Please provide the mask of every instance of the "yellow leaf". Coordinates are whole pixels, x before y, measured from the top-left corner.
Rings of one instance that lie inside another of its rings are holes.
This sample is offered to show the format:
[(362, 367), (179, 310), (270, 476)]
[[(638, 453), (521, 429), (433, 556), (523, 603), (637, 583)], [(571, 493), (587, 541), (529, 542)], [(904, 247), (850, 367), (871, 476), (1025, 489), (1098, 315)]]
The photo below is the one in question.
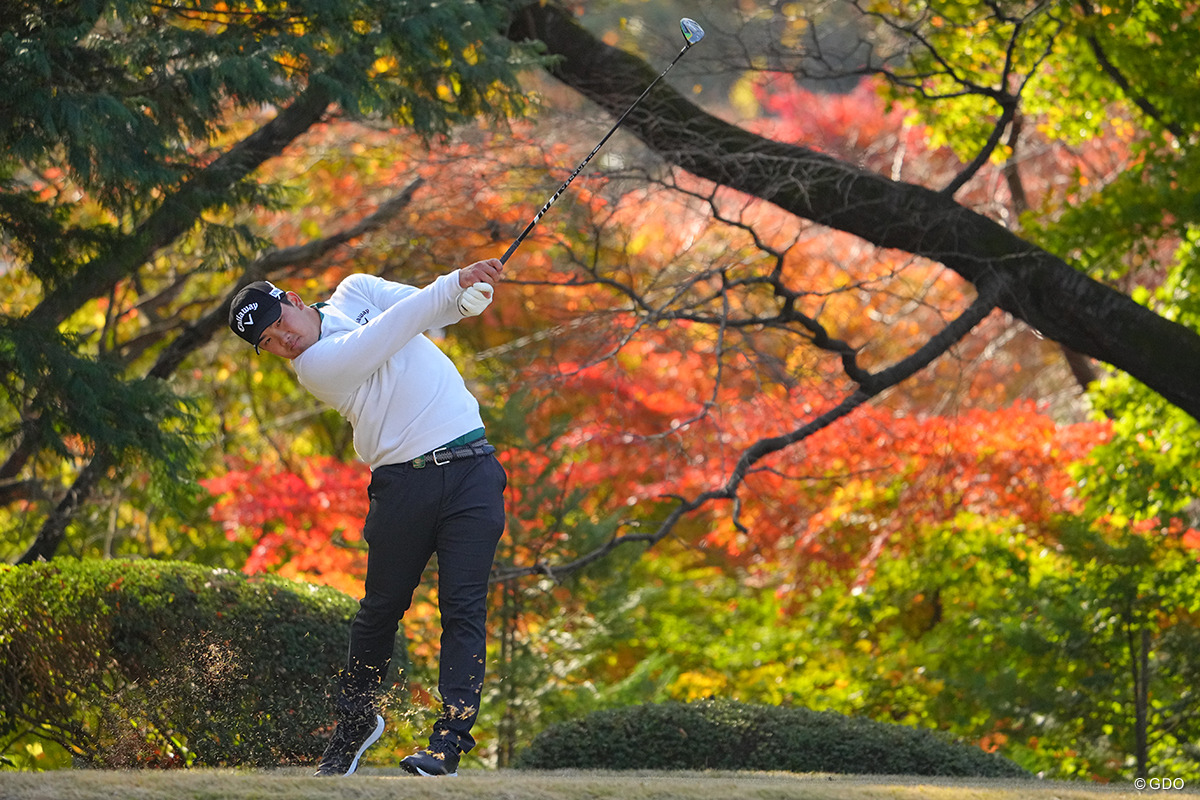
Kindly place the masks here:
[(753, 89), (753, 80), (745, 76), (734, 84), (729, 93), (729, 99), (732, 106), (744, 117), (757, 117), (759, 113), (759, 104)]
[(396, 58), (389, 56), (385, 57), (381, 57), (376, 59), (372, 66), (372, 74), (379, 75), (387, 73), (393, 70), (396, 65)]

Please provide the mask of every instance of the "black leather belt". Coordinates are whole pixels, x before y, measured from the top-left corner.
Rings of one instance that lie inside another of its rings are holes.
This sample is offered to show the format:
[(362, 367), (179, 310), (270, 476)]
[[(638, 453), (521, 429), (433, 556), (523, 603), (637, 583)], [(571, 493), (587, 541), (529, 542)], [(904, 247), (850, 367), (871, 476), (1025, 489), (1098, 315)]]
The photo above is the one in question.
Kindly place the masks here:
[(467, 444), (449, 447), (440, 447), (405, 463), (415, 469), (422, 469), (428, 466), (443, 466), (453, 461), (489, 455), (495, 452), (495, 448), (483, 437)]

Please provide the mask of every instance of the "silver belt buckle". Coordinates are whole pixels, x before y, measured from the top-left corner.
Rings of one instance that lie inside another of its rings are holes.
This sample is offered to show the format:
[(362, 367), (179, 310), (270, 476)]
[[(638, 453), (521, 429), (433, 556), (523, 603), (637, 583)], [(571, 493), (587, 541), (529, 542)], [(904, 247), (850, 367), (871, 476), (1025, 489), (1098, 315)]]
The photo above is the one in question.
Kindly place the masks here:
[[(431, 455), (433, 462), (436, 466), (442, 466), (449, 463), (452, 459), (449, 448), (445, 447), (441, 447), (432, 451)], [(445, 460), (439, 460), (439, 452), (445, 452), (446, 454)]]

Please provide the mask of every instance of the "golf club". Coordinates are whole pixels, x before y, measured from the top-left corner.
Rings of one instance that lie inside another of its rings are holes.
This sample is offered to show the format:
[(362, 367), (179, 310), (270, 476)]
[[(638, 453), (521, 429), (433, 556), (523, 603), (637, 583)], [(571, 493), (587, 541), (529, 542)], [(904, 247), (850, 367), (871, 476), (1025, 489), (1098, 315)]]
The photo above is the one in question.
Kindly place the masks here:
[(651, 82), (633, 104), (625, 111), (608, 132), (561, 186), (549, 199), (524, 230), (500, 258), (501, 263), (506, 263), (511, 256), (551, 206), (621, 125), (630, 112), (643, 100), (658, 81), (662, 79), (689, 49), (703, 38), (705, 33), (702, 27), (691, 18), (682, 18), (679, 25), (685, 41), (683, 49), (655, 80)]

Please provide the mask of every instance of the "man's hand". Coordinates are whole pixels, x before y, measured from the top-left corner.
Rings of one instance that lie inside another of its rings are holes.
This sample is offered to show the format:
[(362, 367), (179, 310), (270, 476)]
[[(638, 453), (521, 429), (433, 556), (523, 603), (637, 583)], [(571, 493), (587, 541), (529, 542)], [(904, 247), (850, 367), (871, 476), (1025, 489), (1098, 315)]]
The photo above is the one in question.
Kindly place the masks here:
[(492, 258), (470, 264), (466, 267), (459, 270), (459, 280), (460, 288), (465, 289), (481, 282), (494, 287), (498, 281), (505, 266), (498, 259)]
[(463, 317), (477, 316), (490, 304), (495, 288), (481, 281), (476, 283), (462, 292), (458, 300), (458, 308)]

